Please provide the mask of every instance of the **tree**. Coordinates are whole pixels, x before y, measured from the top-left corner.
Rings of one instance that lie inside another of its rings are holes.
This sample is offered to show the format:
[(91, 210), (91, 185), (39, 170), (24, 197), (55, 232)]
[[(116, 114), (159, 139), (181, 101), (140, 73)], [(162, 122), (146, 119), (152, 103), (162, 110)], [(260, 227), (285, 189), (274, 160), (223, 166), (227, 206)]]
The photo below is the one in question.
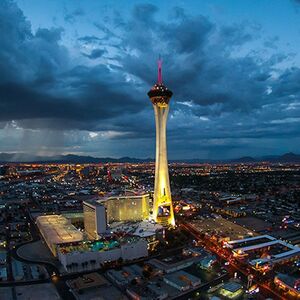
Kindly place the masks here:
[(142, 273), (145, 278), (148, 279), (150, 278), (151, 274), (149, 271), (150, 270), (143, 270), (143, 272)]
[(117, 262), (120, 266), (123, 262), (124, 261), (122, 257), (119, 257), (117, 261)]

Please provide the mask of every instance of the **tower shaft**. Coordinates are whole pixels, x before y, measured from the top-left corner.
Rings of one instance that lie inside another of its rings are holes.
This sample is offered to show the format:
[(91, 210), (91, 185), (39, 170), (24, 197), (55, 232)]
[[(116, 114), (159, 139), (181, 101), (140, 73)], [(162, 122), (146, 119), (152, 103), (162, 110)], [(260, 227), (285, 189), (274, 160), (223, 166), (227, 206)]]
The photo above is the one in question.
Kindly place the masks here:
[(164, 225), (175, 225), (174, 215), (172, 203), (171, 192), (169, 178), (168, 166), (167, 153), (166, 132), (166, 128), (167, 120), (169, 109), (169, 105), (160, 105), (154, 104), (153, 107), (154, 107), (156, 127), (156, 152), (155, 175), (154, 197), (153, 212), (153, 216), (155, 221)]

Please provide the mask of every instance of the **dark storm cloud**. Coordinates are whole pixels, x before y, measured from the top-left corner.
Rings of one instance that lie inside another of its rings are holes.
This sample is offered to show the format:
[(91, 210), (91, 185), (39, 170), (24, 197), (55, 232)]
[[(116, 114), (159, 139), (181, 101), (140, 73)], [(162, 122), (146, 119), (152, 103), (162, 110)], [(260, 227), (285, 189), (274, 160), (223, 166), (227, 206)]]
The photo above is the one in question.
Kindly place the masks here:
[[(134, 113), (137, 109), (138, 105), (133, 102), (128, 103), (127, 106), (123, 105), (125, 95), (111, 90), (108, 85), (104, 85), (94, 82), (81, 82), (81, 86), (79, 87), (86, 98), (84, 103), (79, 98), (61, 98), (49, 95), (32, 89), (27, 86), (18, 84), (11, 84), (7, 83), (0, 86), (0, 96), (1, 100), (0, 107), (0, 119), (5, 121), (27, 119), (49, 119), (54, 118), (62, 120), (62, 124), (54, 122), (53, 126), (58, 126), (58, 124), (64, 127), (70, 124), (80, 126), (81, 129), (90, 129), (91, 124), (96, 120), (105, 120), (125, 112), (126, 110)], [(109, 100), (107, 97), (99, 106), (99, 98), (102, 94), (109, 95)], [(74, 81), (70, 84), (78, 87), (76, 77), (77, 70), (73, 70)], [(21, 101), (23, 107), (19, 107)], [(111, 104), (114, 108), (108, 108)]]
[(49, 30), (44, 28), (39, 28), (36, 33), (34, 37), (39, 38), (47, 41), (50, 43), (56, 43), (60, 41), (63, 30), (62, 28), (53, 28)]
[(162, 31), (162, 38), (166, 41), (169, 48), (175, 50), (179, 54), (190, 54), (197, 50), (201, 48), (207, 37), (212, 28), (212, 24), (208, 22), (208, 20), (204, 17), (200, 16), (196, 18), (186, 19), (182, 21), (176, 26), (169, 24), (164, 27)]
[(89, 53), (91, 54), (82, 54), (85, 56), (91, 59), (96, 59), (101, 57), (106, 53), (108, 52), (104, 49), (94, 49)]
[(102, 40), (98, 37), (94, 36), (84, 36), (79, 38), (78, 37), (78, 41), (85, 43), (93, 43), (101, 41)]
[[(130, 95), (130, 91), (124, 83), (125, 79), (122, 74), (112, 74), (106, 66), (98, 65), (91, 67), (77, 66), (71, 67), (70, 60), (67, 50), (60, 44), (62, 29), (58, 28), (45, 29), (40, 27), (34, 35), (30, 27), (30, 23), (26, 20), (21, 11), (13, 2), (2, 1), (0, 9), (1, 18), (0, 29), (1, 36), (0, 45), (0, 96), (1, 102), (0, 121), (12, 120), (53, 119), (67, 120), (60, 122), (46, 122), (47, 125), (55, 127), (60, 126), (69, 128), (70, 125), (82, 129), (87, 129), (91, 126), (96, 127), (95, 120), (105, 120), (124, 112), (135, 113), (143, 108), (137, 100), (138, 92), (134, 96)], [(104, 54), (106, 50), (94, 49), (87, 56), (91, 59), (95, 59)], [(29, 125), (35, 123), (28, 121), (23, 123)]]
[(249, 24), (233, 24), (235, 25), (225, 26), (220, 29), (220, 36), (225, 39), (226, 39), (226, 43), (230, 48), (234, 45), (241, 45), (254, 39), (253, 34), (253, 33), (247, 31), (247, 28)]
[(291, 97), (297, 96), (298, 100), (300, 97), (300, 69), (294, 67), (289, 69), (288, 69), (280, 75), (279, 80), (278, 78), (278, 83), (274, 88), (274, 95), (275, 95), (280, 98), (284, 97), (293, 96)]
[[(255, 57), (231, 57), (231, 52), (237, 47), (253, 40), (255, 35), (259, 32), (260, 28), (251, 24), (243, 24), (218, 28), (203, 16), (186, 16), (183, 11), (173, 22), (155, 21), (155, 12), (153, 8), (147, 10), (143, 9), (146, 18), (140, 19), (134, 15), (124, 26), (123, 39), (122, 43), (129, 54), (121, 57), (122, 63), (127, 71), (140, 78), (149, 84), (153, 81), (154, 70), (155, 66), (152, 62), (156, 53), (162, 53), (166, 62), (164, 66), (168, 81), (172, 83), (175, 96), (175, 100), (180, 99), (192, 100), (194, 104), (205, 106), (221, 103), (224, 111), (233, 110), (248, 111), (253, 108), (263, 105), (266, 100), (265, 93), (272, 66), (271, 62), (258, 63)], [(140, 55), (130, 55), (131, 51), (136, 52)]]
[[(252, 52), (253, 43), (261, 36), (261, 29), (259, 25), (248, 22), (223, 26), (218, 26), (202, 15), (187, 15), (182, 8), (176, 8), (170, 12), (170, 19), (166, 20), (158, 17), (158, 8), (152, 4), (135, 6), (130, 16), (126, 18), (116, 11), (116, 17), (104, 23), (98, 20), (93, 23), (98, 32), (77, 38), (77, 43), (82, 46), (78, 51), (84, 61), (74, 62), (73, 57), (63, 43), (64, 28), (40, 28), (34, 33), (30, 24), (16, 4), (10, 1), (0, 1), (0, 123), (15, 120), (20, 127), (29, 128), (73, 129), (97, 131), (118, 131), (123, 135), (112, 135), (111, 139), (153, 139), (154, 135), (153, 113), (146, 93), (153, 83), (156, 75), (156, 59), (160, 53), (164, 61), (164, 80), (174, 94), (171, 104), (169, 128), (171, 143), (182, 143), (188, 147), (186, 140), (191, 139), (196, 144), (205, 139), (234, 139), (243, 138), (250, 139), (283, 135), (292, 137), (299, 133), (298, 119), (300, 114), (299, 95), (300, 70), (296, 68), (278, 70), (277, 65), (288, 59), (288, 54), (276, 53), (262, 58), (255, 47)], [(276, 51), (277, 37), (264, 40), (268, 48)], [(82, 16), (82, 12), (73, 11), (67, 18), (69, 22), (74, 22), (73, 17)], [(229, 149), (231, 145), (221, 144)]]

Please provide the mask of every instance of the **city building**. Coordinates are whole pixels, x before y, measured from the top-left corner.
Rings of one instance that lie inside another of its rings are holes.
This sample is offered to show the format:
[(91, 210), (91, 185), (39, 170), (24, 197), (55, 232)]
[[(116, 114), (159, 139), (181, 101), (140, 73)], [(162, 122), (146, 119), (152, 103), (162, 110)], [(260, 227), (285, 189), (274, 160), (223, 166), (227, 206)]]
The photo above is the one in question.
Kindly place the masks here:
[(116, 222), (109, 224), (109, 231), (114, 233), (123, 235), (126, 234), (143, 238), (147, 240), (148, 244), (148, 250), (154, 250), (156, 246), (157, 246), (159, 242), (159, 238), (163, 236), (163, 226), (159, 224), (150, 222), (147, 220), (143, 221), (137, 222)]
[(296, 278), (292, 276), (286, 275), (288, 274), (282, 274), (280, 273), (274, 277), (274, 282), (279, 288), (288, 293), (293, 297), (298, 298), (296, 297), (300, 297), (300, 278)]
[(55, 257), (57, 254), (57, 248), (59, 244), (62, 244), (75, 242), (79, 242), (83, 240), (83, 234), (76, 227), (71, 224), (70, 220), (61, 215), (47, 215), (43, 216), (38, 216), (36, 220), (37, 227), (39, 228), (40, 232), (52, 253)]
[(216, 256), (212, 255), (208, 254), (210, 255), (208, 255), (201, 259), (197, 265), (199, 267), (206, 270), (211, 270), (213, 266), (217, 261), (217, 260)]
[(107, 286), (111, 284), (103, 277), (103, 276), (98, 273), (95, 272), (95, 273), (86, 274), (81, 277), (71, 280), (69, 284), (71, 288), (79, 292), (83, 292), (89, 289), (93, 289), (100, 286)]
[(227, 247), (232, 249), (233, 256), (239, 259), (247, 259), (250, 265), (255, 269), (259, 271), (264, 272), (268, 271), (276, 264), (285, 263), (290, 261), (294, 261), (300, 257), (300, 248), (296, 246), (292, 245), (268, 235), (263, 235), (250, 238), (226, 242)]
[(201, 283), (201, 279), (186, 272), (181, 270), (164, 276), (163, 279), (166, 283), (172, 286), (181, 291), (185, 291), (189, 289), (200, 285)]
[(222, 296), (226, 299), (236, 299), (240, 298), (243, 293), (244, 293), (242, 285), (236, 282), (232, 281), (232, 282), (225, 283), (220, 290), (219, 293)]
[(129, 284), (132, 280), (136, 280), (140, 281), (143, 273), (143, 269), (138, 265), (134, 264), (135, 265), (125, 266), (120, 270), (111, 269), (106, 272), (107, 277), (112, 280), (115, 284), (121, 287), (125, 287), (124, 286)]
[(146, 240), (135, 237), (126, 237), (121, 239), (111, 238), (107, 238), (103, 240), (91, 241), (85, 241), (74, 243), (70, 243), (62, 244), (57, 246), (57, 257), (67, 271), (76, 271), (89, 269), (90, 270), (97, 268), (106, 263), (114, 262), (120, 259), (127, 261), (143, 258), (148, 256), (148, 245)]
[(124, 194), (111, 196), (106, 197), (98, 199), (97, 202), (105, 207), (106, 211), (107, 223), (117, 222), (124, 221), (140, 221), (145, 220), (149, 218), (149, 194), (142, 192), (126, 191)]
[(246, 212), (240, 209), (240, 208), (222, 207), (213, 207), (212, 210), (220, 214), (222, 214), (230, 216), (235, 218), (242, 217), (246, 216)]
[(149, 219), (149, 194), (142, 192), (143, 193), (135, 192), (127, 192), (121, 195), (116, 195), (98, 198), (95, 198), (83, 201), (84, 223), (85, 230), (90, 239), (96, 239), (107, 230), (107, 226), (114, 222), (137, 222)]
[(169, 225), (174, 226), (175, 222), (172, 202), (169, 178), (167, 154), (166, 129), (169, 107), (169, 102), (173, 93), (163, 84), (162, 77), (162, 63), (160, 59), (158, 62), (158, 78), (157, 82), (148, 93), (148, 95), (152, 103), (154, 108), (156, 128), (156, 152), (155, 175), (154, 197), (153, 210), (153, 218), (155, 221), (164, 225)]
[(66, 282), (71, 291), (75, 298), (79, 300), (88, 299), (99, 299), (99, 294), (101, 300), (121, 299), (125, 300), (126, 298), (118, 289), (111, 284), (108, 280), (98, 273), (94, 272), (94, 273), (85, 274), (81, 276), (74, 279), (69, 280)]
[(87, 201), (83, 201), (84, 226), (86, 234), (87, 234), (90, 239), (96, 239), (98, 238), (100, 234), (105, 232), (107, 228), (107, 223), (105, 207), (97, 202)]
[(126, 292), (128, 296), (132, 299), (140, 300), (145, 299), (153, 299), (162, 300), (168, 298), (168, 294), (164, 288), (160, 287), (155, 284), (151, 284), (139, 286), (141, 285), (132, 285), (126, 289)]
[(182, 252), (184, 253), (176, 255), (161, 259), (155, 258), (149, 260), (149, 264), (151, 265), (155, 268), (161, 270), (165, 273), (167, 274), (181, 270), (187, 268), (195, 263), (196, 264), (200, 261), (201, 257), (200, 255), (194, 255), (191, 253), (186, 254), (186, 250)]

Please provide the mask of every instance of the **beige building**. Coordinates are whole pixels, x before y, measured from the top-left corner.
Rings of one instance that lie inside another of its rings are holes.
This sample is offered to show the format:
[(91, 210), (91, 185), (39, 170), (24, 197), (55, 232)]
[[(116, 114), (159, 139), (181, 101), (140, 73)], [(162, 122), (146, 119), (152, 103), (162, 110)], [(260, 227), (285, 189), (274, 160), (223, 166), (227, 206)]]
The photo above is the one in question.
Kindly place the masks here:
[(96, 201), (103, 205), (106, 209), (107, 223), (111, 223), (117, 221), (141, 221), (149, 218), (149, 194), (143, 194), (133, 195), (135, 194), (129, 195), (125, 195), (108, 197), (104, 199)]
[(70, 220), (61, 215), (46, 215), (37, 217), (36, 222), (41, 234), (43, 237), (49, 248), (55, 257), (57, 254), (57, 245), (62, 244), (74, 242), (78, 242), (83, 240), (83, 234), (76, 227), (72, 225)]
[(97, 239), (99, 235), (105, 232), (108, 224), (115, 222), (126, 222), (131, 221), (135, 222), (145, 220), (149, 218), (149, 194), (128, 192), (125, 195), (111, 196), (83, 201), (84, 223), (85, 231), (90, 239)]

